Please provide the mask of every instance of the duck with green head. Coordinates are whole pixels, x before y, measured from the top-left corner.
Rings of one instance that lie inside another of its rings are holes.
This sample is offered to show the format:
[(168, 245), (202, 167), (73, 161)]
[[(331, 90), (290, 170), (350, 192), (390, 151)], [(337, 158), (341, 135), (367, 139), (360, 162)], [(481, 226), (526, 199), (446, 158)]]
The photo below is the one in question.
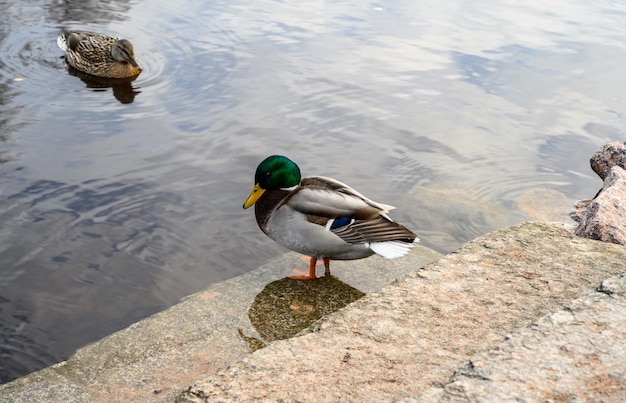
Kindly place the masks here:
[(250, 195), (243, 204), (244, 210), (255, 204), (255, 216), (260, 229), (273, 240), (291, 250), (310, 256), (309, 273), (302, 275), (293, 275), (288, 278), (303, 280), (316, 279), (315, 267), (318, 259), (323, 259), (326, 275), (330, 275), (330, 259), (339, 260), (361, 259), (376, 254), (388, 258), (395, 258), (407, 253), (416, 239), (416, 234), (394, 221), (386, 214), (394, 207), (372, 201), (347, 185), (334, 179), (320, 176), (301, 178), (300, 168), (285, 156), (273, 155), (261, 162), (257, 168), (255, 176), (255, 184)]

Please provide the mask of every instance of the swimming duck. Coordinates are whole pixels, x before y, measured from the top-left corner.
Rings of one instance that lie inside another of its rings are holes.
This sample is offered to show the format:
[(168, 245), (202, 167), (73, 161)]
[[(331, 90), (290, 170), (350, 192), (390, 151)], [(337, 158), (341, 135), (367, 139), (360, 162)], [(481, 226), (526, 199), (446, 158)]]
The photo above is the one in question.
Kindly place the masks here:
[(142, 70), (134, 53), (133, 47), (130, 41), (110, 36), (89, 32), (67, 32), (58, 37), (57, 44), (65, 53), (67, 63), (78, 70), (98, 77), (115, 78), (127, 78), (137, 76)]
[(300, 168), (286, 156), (274, 155), (262, 161), (257, 168), (255, 175), (255, 184), (250, 195), (243, 204), (244, 210), (255, 204), (255, 216), (260, 229), (273, 240), (287, 248), (310, 257), (308, 273), (288, 276), (293, 279), (302, 280), (316, 279), (315, 267), (318, 259), (323, 259), (326, 275), (330, 276), (330, 259), (339, 260), (350, 260), (363, 258), (376, 254), (388, 258), (395, 258), (407, 253), (416, 239), (416, 234), (391, 219), (387, 214), (394, 207), (372, 201), (347, 185), (335, 179), (320, 176), (301, 178)]

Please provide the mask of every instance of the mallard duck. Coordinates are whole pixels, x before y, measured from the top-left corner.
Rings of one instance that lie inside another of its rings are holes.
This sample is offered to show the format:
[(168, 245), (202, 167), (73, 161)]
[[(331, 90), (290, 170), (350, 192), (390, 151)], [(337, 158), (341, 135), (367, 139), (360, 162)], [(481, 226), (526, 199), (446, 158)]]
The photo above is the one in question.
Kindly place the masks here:
[(56, 43), (65, 53), (67, 63), (76, 69), (95, 76), (110, 78), (127, 78), (137, 76), (142, 70), (134, 53), (133, 47), (130, 41), (110, 36), (89, 32), (68, 32), (59, 36)]
[(243, 204), (244, 210), (255, 204), (255, 214), (258, 225), (265, 234), (278, 243), (291, 250), (310, 256), (308, 273), (287, 277), (299, 280), (317, 279), (315, 271), (317, 260), (323, 259), (326, 275), (330, 276), (330, 259), (339, 260), (350, 260), (363, 258), (376, 254), (388, 258), (395, 258), (407, 253), (416, 239), (416, 234), (391, 219), (387, 214), (394, 207), (372, 201), (347, 185), (335, 179), (318, 176), (302, 179), (299, 167), (285, 156), (273, 155), (262, 161), (257, 168), (255, 176), (255, 184), (250, 195)]

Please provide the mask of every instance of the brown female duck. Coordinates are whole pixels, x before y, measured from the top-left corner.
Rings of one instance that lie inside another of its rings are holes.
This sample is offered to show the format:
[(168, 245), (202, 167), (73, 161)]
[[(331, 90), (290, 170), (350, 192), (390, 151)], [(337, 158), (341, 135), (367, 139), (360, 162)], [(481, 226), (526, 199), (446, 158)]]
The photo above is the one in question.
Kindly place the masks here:
[(134, 53), (133, 47), (130, 41), (110, 36), (89, 32), (67, 32), (58, 37), (57, 44), (65, 53), (67, 63), (76, 69), (95, 76), (109, 78), (127, 78), (137, 76), (142, 70)]

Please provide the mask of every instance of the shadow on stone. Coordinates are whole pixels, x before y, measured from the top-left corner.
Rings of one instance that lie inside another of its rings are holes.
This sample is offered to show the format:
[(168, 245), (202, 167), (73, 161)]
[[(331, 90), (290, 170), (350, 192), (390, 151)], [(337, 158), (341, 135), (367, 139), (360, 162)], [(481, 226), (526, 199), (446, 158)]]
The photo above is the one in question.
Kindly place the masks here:
[[(248, 312), (249, 320), (265, 342), (290, 338), (309, 326), (322, 317), (338, 310), (364, 296), (365, 294), (332, 276), (310, 281), (299, 281), (286, 278), (269, 283), (256, 297)], [(240, 329), (239, 334), (248, 345), (254, 351), (265, 346), (263, 342), (245, 335)]]

